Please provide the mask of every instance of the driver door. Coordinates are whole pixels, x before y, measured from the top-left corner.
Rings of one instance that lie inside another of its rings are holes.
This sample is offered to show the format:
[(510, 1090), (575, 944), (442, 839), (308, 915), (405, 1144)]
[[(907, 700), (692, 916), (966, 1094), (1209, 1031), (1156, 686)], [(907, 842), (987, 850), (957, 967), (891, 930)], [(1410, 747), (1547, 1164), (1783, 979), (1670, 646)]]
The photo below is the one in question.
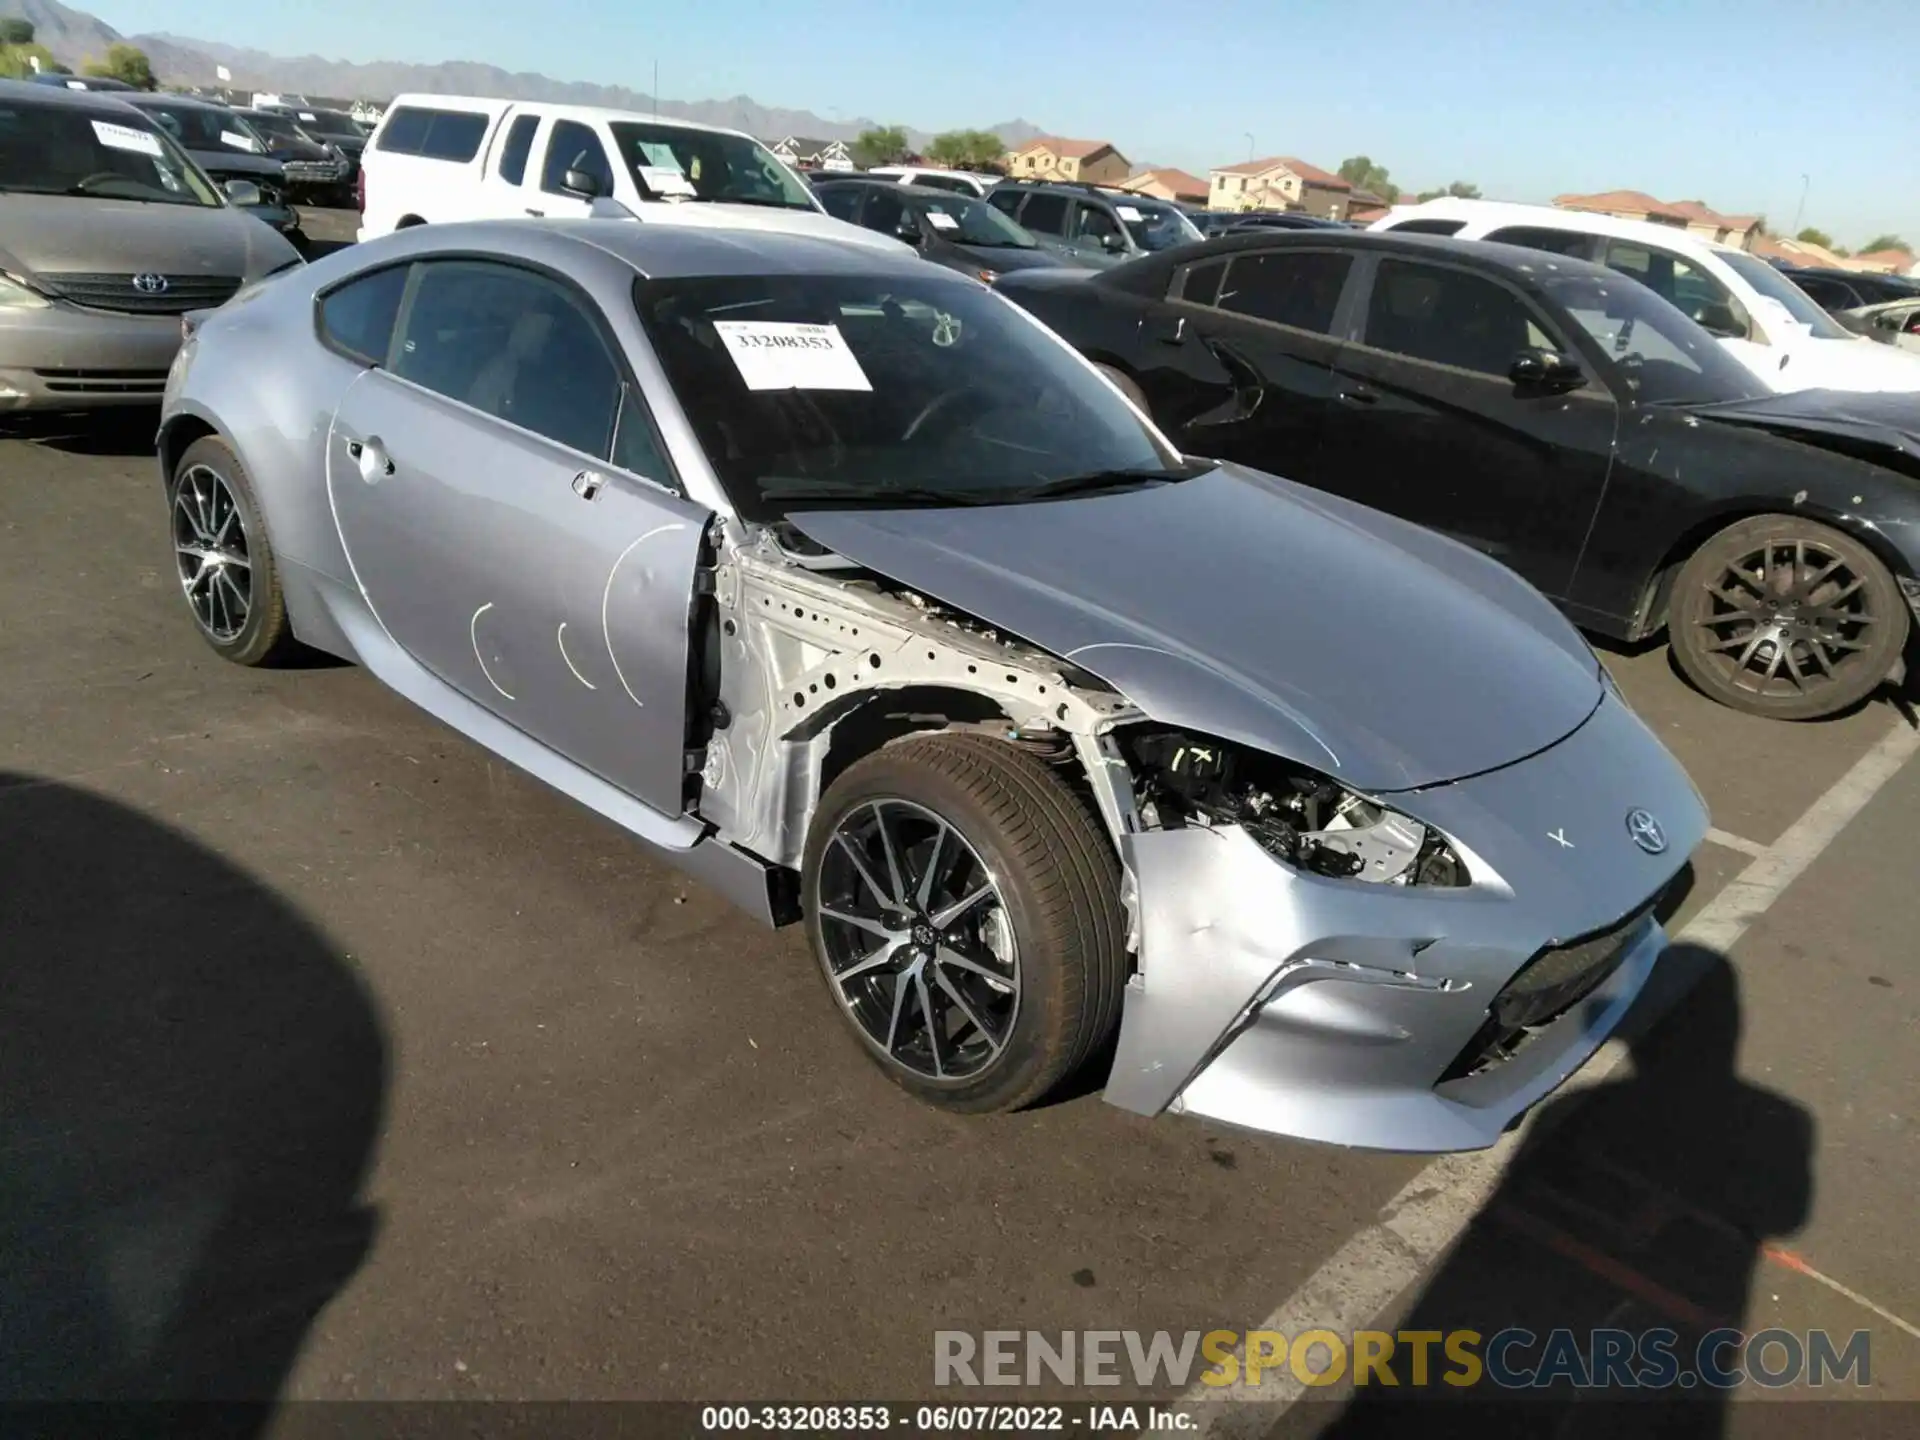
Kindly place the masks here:
[(614, 195), (614, 173), (605, 145), (592, 126), (568, 119), (552, 119), (546, 128), (539, 178), (539, 194), (527, 197), (526, 214), (546, 218), (585, 218), (590, 215), (592, 199), (568, 190), (565, 178), (569, 170), (582, 170), (599, 185), (599, 195)]
[[(690, 616), (696, 567), (708, 511), (678, 495), (647, 411), (594, 302), (562, 277), (491, 260), (443, 258), (413, 264), (385, 358), (352, 384), (333, 416), (328, 442), (328, 485), (343, 545), (368, 602), (392, 639), (441, 680), (545, 745), (667, 815), (683, 809)], [(374, 272), (323, 298), (322, 328), (332, 307), (346, 309), (354, 287), (392, 272)]]

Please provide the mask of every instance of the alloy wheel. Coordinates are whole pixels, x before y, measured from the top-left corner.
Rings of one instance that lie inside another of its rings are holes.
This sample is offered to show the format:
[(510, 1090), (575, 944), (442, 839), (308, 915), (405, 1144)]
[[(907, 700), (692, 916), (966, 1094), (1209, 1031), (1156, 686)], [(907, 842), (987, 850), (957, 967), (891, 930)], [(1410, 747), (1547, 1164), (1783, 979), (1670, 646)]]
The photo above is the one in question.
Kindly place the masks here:
[(212, 468), (200, 464), (185, 471), (176, 487), (171, 521), (179, 580), (197, 622), (210, 638), (221, 644), (230, 644), (244, 632), (252, 607), (252, 572), (244, 524), (234, 497), (226, 482)]
[(1001, 886), (973, 846), (949, 823), (922, 805), (899, 799), (880, 799), (859, 804), (838, 822), (820, 863), (816, 908), (826, 968), (835, 996), (872, 1046), (891, 1063), (923, 1079), (955, 1081), (978, 1075), (1002, 1055), (1018, 1017), (1022, 986), (1017, 948)]
[(1781, 539), (1760, 543), (1724, 566), (1718, 578), (1708, 583), (1705, 612), (1692, 623), (1705, 634), (1700, 649), (1725, 671), (1734, 686), (1764, 696), (1807, 694), (1833, 684), (1874, 641), (1873, 628), (1887, 619), (1873, 613), (1869, 581), (1842, 555), (1814, 539)]

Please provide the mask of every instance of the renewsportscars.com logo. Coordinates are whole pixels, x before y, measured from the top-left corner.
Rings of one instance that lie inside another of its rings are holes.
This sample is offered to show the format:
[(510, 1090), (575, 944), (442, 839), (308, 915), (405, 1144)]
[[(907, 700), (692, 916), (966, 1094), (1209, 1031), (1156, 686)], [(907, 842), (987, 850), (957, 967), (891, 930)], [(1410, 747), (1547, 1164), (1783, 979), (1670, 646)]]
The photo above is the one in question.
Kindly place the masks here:
[(1840, 1342), (1828, 1331), (1716, 1329), (1688, 1342), (1672, 1329), (1555, 1329), (1543, 1335), (1514, 1326), (1489, 1334), (1473, 1330), (1361, 1330), (1346, 1336), (1321, 1328), (1290, 1335), (1278, 1331), (1138, 1332), (935, 1331), (933, 1377), (935, 1386), (1099, 1386), (1250, 1388), (1291, 1379), (1307, 1386), (1450, 1387), (1730, 1390), (1747, 1384), (1772, 1389), (1794, 1386), (1871, 1385), (1871, 1332), (1853, 1331)]

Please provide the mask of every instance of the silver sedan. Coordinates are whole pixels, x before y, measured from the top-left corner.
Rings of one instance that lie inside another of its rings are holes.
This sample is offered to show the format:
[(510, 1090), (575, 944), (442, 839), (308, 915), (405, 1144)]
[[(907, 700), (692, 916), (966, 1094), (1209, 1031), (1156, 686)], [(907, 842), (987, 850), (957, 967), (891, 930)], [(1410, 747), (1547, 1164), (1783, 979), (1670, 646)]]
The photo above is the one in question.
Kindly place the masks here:
[(608, 219), (418, 227), (260, 284), (198, 321), (168, 385), (160, 448), (182, 596), (206, 641), (238, 664), (267, 664), (304, 645), (350, 659), (452, 728), (573, 797), (772, 924), (803, 922), (831, 1000), (865, 1053), (912, 1094), (961, 1112), (1035, 1103), (1096, 1056), (1113, 1056), (1106, 1098), (1137, 1112), (1186, 1111), (1273, 1133), (1405, 1151), (1482, 1147), (1583, 1063), (1641, 990), (1665, 943), (1654, 908), (1708, 826), (1699, 795), (1553, 606), (1504, 568), (1434, 533), (1271, 476), (1181, 455), (1086, 360), (981, 284), (919, 261), (792, 235), (708, 232)]

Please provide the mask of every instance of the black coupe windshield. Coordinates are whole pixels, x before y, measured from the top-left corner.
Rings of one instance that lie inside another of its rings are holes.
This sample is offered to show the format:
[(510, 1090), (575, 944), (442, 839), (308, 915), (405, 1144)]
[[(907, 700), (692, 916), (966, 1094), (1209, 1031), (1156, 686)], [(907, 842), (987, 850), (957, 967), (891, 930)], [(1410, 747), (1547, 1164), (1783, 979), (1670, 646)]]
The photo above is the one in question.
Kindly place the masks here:
[(1546, 277), (1543, 285), (1605, 353), (1636, 400), (1651, 404), (1704, 404), (1756, 398), (1772, 393), (1744, 366), (1731, 357), (1713, 336), (1647, 287), (1628, 278), (1602, 279), (1584, 274)]
[(207, 151), (233, 150), (244, 153), (264, 153), (267, 145), (247, 121), (229, 111), (210, 106), (143, 104), (138, 107), (172, 137), (188, 149)]
[(983, 201), (956, 194), (935, 197), (927, 196), (921, 201), (929, 223), (944, 239), (960, 244), (993, 248), (1036, 249), (1038, 244), (1033, 237), (999, 210)]
[(692, 130), (678, 126), (616, 121), (609, 125), (623, 161), (644, 197), (663, 199), (679, 196), (691, 199), (813, 211), (818, 208), (804, 183), (763, 145), (748, 137), (725, 132)]
[(114, 199), (160, 204), (217, 207), (222, 203), (209, 183), (172, 141), (130, 111), (121, 119), (78, 108), (0, 103), (0, 192)]
[(1001, 503), (1186, 478), (1196, 471), (1171, 452), (1099, 375), (1035, 323), (990, 291), (936, 275), (929, 278), (762, 276), (639, 281), (637, 308), (674, 390), (716, 472), (742, 515), (761, 521), (800, 508)]
[(1157, 251), (1204, 239), (1205, 235), (1183, 212), (1173, 206), (1130, 199), (1117, 201), (1114, 208), (1138, 245), (1145, 251)]
[(316, 136), (333, 138), (364, 139), (365, 133), (351, 117), (343, 111), (323, 110), (301, 110), (296, 112), (297, 122), (309, 133)]

